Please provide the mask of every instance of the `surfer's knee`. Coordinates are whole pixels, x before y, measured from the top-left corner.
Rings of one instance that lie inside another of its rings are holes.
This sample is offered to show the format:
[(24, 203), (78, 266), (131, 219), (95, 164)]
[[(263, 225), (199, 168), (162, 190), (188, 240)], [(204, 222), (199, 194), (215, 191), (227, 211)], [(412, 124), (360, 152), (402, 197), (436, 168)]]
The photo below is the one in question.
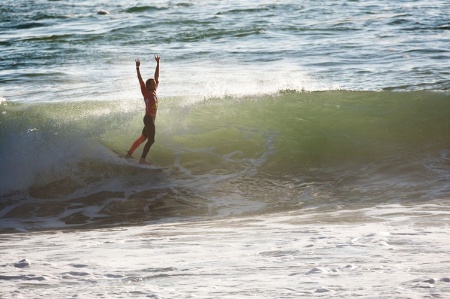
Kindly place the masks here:
[(144, 135), (141, 135), (139, 139), (139, 141), (142, 143), (143, 142), (148, 138)]

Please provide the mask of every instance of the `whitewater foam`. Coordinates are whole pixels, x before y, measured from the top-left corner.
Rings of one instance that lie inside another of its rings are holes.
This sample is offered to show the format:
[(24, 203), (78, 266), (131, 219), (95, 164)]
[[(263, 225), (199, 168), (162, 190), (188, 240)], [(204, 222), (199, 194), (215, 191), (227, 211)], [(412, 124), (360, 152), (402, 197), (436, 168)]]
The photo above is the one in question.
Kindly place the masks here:
[(441, 298), (450, 291), (447, 254), (450, 246), (446, 233), (449, 211), (437, 202), (424, 206), (381, 205), (375, 208), (345, 210), (305, 214), (298, 212), (280, 213), (261, 216), (229, 218), (222, 220), (156, 224), (149, 226), (83, 231), (3, 235), (2, 262), (0, 266), (0, 295), (7, 297), (14, 295), (39, 297), (63, 297), (75, 294), (88, 297), (93, 294), (110, 298), (151, 296), (156, 297), (182, 297), (187, 296), (233, 298), (237, 296), (262, 296), (294, 298), (332, 296), (338, 298), (361, 297), (402, 297), (421, 298), (430, 294)]

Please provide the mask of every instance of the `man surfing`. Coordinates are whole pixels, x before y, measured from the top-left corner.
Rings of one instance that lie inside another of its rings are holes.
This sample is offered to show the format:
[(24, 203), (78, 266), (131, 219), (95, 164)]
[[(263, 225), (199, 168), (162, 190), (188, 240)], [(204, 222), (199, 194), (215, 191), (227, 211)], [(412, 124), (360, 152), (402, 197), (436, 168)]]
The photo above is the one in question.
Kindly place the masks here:
[(135, 58), (136, 65), (137, 75), (144, 100), (146, 106), (144, 120), (143, 118), (144, 126), (140, 137), (136, 139), (127, 153), (127, 157), (131, 157), (131, 156), (136, 149), (140, 145), (146, 140), (147, 140), (142, 153), (141, 157), (139, 161), (140, 164), (151, 164), (146, 161), (146, 157), (155, 139), (155, 122), (158, 106), (158, 98), (156, 93), (159, 83), (160, 55), (155, 55), (154, 58), (157, 64), (155, 69), (154, 78), (150, 78), (144, 83), (140, 73), (140, 60)]

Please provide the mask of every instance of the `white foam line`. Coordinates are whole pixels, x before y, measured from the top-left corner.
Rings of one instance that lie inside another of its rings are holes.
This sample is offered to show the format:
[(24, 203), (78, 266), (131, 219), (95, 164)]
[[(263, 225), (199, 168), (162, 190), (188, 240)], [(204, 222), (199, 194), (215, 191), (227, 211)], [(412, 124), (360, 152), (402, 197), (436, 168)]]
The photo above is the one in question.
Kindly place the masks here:
[[(448, 225), (438, 225), (440, 220), (448, 219), (448, 207), (443, 214), (432, 214), (434, 220), (425, 224), (418, 220), (428, 220), (430, 205), (410, 207), (387, 205), (376, 208), (305, 215), (301, 211), (254, 217), (231, 218), (218, 221), (205, 221), (86, 231), (60, 232), (3, 235), (0, 270), (0, 286), (2, 297), (65, 297), (75, 294), (82, 297), (95, 296), (113, 298), (136, 296), (150, 296), (163, 298), (184, 297), (208, 298), (212, 297), (233, 298), (244, 296), (262, 297), (307, 298), (321, 296), (339, 298), (393, 298), (421, 298), (429, 295), (431, 288), (434, 296), (444, 298), (450, 289), (449, 266), (450, 239), (448, 235)], [(15, 263), (24, 264), (22, 268), (13, 266)], [(27, 265), (19, 262), (24, 259), (28, 261)], [(399, 212), (403, 219), (397, 219)], [(35, 287), (23, 287), (31, 284)]]

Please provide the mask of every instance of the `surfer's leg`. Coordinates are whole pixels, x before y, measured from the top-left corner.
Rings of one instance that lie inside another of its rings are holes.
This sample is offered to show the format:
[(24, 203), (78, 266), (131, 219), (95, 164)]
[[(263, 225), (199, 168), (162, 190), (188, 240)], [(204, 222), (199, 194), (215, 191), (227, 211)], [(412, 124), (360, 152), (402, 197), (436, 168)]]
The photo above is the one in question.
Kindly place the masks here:
[(144, 125), (141, 136), (137, 139), (135, 141), (128, 152), (128, 156), (129, 154), (131, 156), (134, 151), (147, 139), (147, 131), (145, 126)]
[(149, 117), (145, 119), (145, 128), (144, 128), (146, 131), (147, 141), (144, 147), (140, 162), (145, 162), (146, 157), (150, 149), (150, 148), (154, 142), (155, 138), (155, 125), (153, 119), (150, 117)]

